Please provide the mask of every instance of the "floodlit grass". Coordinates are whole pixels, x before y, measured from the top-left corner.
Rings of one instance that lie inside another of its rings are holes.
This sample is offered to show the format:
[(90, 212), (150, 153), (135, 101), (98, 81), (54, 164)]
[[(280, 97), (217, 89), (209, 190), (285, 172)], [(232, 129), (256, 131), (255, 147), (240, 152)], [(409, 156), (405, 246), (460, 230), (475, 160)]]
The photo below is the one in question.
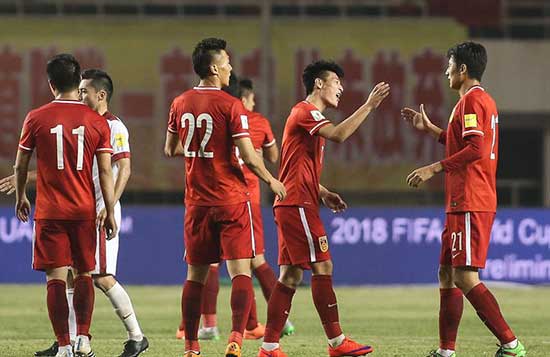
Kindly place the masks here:
[[(358, 288), (336, 288), (342, 325), (346, 334), (359, 341), (374, 345), (375, 351), (374, 356), (423, 356), (438, 343), (437, 321), (439, 296), (435, 287), (362, 287)], [(53, 340), (53, 333), (47, 315), (44, 286), (30, 285), (0, 285), (0, 356), (32, 356), (35, 350), (48, 347)], [(183, 356), (183, 343), (174, 337), (180, 318), (180, 303), (181, 287), (128, 286), (127, 289), (133, 300), (140, 323), (152, 346), (143, 357), (164, 356)], [(550, 356), (550, 288), (493, 288), (505, 316), (528, 350), (528, 356)], [(296, 327), (296, 335), (281, 340), (283, 349), (292, 357), (327, 356), (326, 341), (307, 287), (302, 287), (296, 294), (290, 316)], [(92, 328), (93, 339), (92, 344), (97, 356), (117, 356), (122, 350), (122, 344), (126, 338), (122, 325), (114, 313), (109, 302), (100, 291), (96, 289), (96, 305)], [(496, 340), (479, 320), (467, 301), (458, 340), (458, 357), (494, 356)], [(222, 340), (214, 342), (206, 341), (201, 344), (204, 356), (222, 356), (230, 326), (229, 301), (230, 287), (222, 286), (218, 303), (220, 329), (224, 334)], [(255, 357), (260, 341), (245, 341), (243, 357)], [(265, 303), (257, 289), (260, 321), (265, 322)]]

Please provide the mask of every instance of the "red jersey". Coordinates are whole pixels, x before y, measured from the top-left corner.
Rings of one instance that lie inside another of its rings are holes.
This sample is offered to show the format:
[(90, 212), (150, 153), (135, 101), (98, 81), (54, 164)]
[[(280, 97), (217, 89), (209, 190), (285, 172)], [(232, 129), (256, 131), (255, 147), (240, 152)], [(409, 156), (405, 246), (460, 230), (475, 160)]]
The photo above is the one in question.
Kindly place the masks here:
[(294, 106), (286, 122), (282, 141), (279, 180), (286, 186), (287, 196), (282, 202), (276, 200), (274, 206), (297, 206), (319, 208), (319, 187), (322, 168), (325, 139), (320, 136), (316, 135), (320, 128), (330, 123), (316, 107), (306, 101), (302, 101)]
[(496, 175), (498, 156), (498, 114), (495, 101), (481, 86), (474, 86), (456, 104), (451, 115), (446, 135), (446, 158), (465, 148), (464, 138), (471, 135), (477, 135), (483, 137), (483, 144), (482, 149), (483, 157), (459, 170), (445, 173), (446, 194), (446, 212), (464, 212), (469, 211), (496, 212), (497, 201), (496, 190)]
[(189, 205), (210, 206), (229, 205), (249, 201), (249, 194), (243, 172), (233, 151), (234, 139), (249, 137), (248, 128), (248, 116), (240, 100), (215, 87), (196, 87), (175, 98), (171, 106), (168, 124), (168, 131), (179, 135), (183, 146), (186, 166), (185, 202)]
[[(273, 146), (276, 142), (269, 121), (259, 113), (253, 112), (248, 112), (249, 130), (252, 143), (255, 149), (259, 150)], [(251, 194), (251, 202), (254, 203), (260, 204), (261, 199), (260, 190), (260, 183), (259, 179), (246, 165), (242, 164), (242, 167), (249, 190)]]
[(109, 127), (106, 120), (84, 104), (77, 101), (63, 100), (56, 100), (28, 113), (23, 126), (22, 134), (19, 144), (19, 150), (32, 151), (36, 148), (37, 162), (36, 209), (34, 219), (72, 220), (86, 220), (95, 219), (96, 213), (94, 188), (92, 172), (94, 157), (97, 152), (107, 152), (112, 153)]

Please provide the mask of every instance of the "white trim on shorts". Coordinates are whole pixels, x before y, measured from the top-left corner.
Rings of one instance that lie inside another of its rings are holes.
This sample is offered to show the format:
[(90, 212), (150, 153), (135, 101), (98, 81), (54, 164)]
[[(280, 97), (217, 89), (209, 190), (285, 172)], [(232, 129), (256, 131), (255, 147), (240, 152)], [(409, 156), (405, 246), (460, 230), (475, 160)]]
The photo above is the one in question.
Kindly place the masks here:
[(471, 258), (471, 221), (470, 212), (466, 212), (465, 215), (465, 241), (466, 259), (466, 263), (465, 261), (466, 266), (471, 266), (472, 263)]
[(252, 247), (253, 255), (255, 258), (256, 254), (255, 238), (254, 234), (253, 219), (252, 214), (251, 205), (250, 201), (247, 201), (247, 204), (250, 222), (251, 233)]
[(305, 213), (305, 211), (303, 207), (298, 207), (302, 224), (307, 238), (309, 248), (310, 258), (310, 262), (317, 262), (316, 257), (313, 239), (312, 236), (307, 220)]
[(34, 268), (35, 254), (36, 235), (36, 221), (33, 222), (32, 242), (32, 253), (31, 264), (31, 268)]

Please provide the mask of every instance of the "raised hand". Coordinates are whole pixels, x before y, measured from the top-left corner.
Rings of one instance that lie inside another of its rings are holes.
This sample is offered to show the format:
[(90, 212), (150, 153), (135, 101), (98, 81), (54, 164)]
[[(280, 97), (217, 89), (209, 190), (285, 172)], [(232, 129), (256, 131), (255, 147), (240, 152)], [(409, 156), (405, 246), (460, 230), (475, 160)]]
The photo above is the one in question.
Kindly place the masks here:
[(0, 192), (5, 193), (9, 195), (16, 191), (15, 190), (16, 180), (15, 182), (15, 177), (16, 176), (13, 175), (0, 179)]
[(414, 110), (410, 108), (406, 107), (401, 110), (401, 116), (404, 120), (408, 122), (415, 128), (420, 131), (427, 131), (432, 124), (427, 115), (424, 108), (424, 104), (420, 104), (420, 112)]
[(372, 108), (372, 109), (376, 109), (385, 98), (389, 95), (390, 91), (390, 85), (384, 82), (379, 82), (373, 89), (369, 95), (368, 100), (367, 98), (366, 104)]

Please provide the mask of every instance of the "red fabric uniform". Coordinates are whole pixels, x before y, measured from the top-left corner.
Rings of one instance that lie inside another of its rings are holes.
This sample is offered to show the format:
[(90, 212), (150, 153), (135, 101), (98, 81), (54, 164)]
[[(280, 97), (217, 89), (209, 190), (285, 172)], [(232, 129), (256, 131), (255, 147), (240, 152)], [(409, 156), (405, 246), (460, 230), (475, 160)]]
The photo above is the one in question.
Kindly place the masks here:
[(484, 267), (488, 249), (491, 229), (497, 207), (496, 184), (496, 173), (498, 157), (498, 114), (495, 102), (489, 94), (480, 86), (475, 86), (468, 91), (458, 102), (454, 107), (446, 134), (445, 141), (447, 159), (465, 147), (465, 137), (476, 135), (482, 138), (482, 156), (479, 160), (468, 163), (464, 166), (451, 170), (445, 167), (446, 199), (446, 210), (447, 216), (445, 229), (442, 238), (443, 242), (440, 261), (443, 265)]
[(287, 193), (285, 200), (275, 202), (274, 214), (278, 228), (279, 250), (279, 265), (300, 265), (305, 268), (312, 262), (322, 261), (330, 259), (327, 237), (321, 220), (319, 216), (319, 186), (322, 167), (325, 139), (316, 135), (319, 129), (330, 123), (315, 106), (303, 100), (294, 106), (286, 122), (282, 142), (279, 178), (286, 187)]
[(92, 166), (94, 157), (97, 152), (111, 152), (109, 127), (105, 119), (85, 105), (76, 101), (55, 100), (50, 103), (30, 112), (25, 120), (19, 145), (20, 150), (30, 151), (37, 150), (37, 190), (35, 215), (36, 225), (36, 234), (34, 247), (33, 268), (40, 270), (70, 265), (74, 260), (74, 266), (81, 271), (90, 271), (96, 265), (94, 260), (96, 234), (94, 221), (96, 213), (94, 188), (92, 176)]
[[(251, 196), (251, 200), (255, 245), (256, 254), (263, 254), (265, 251), (263, 224), (261, 206), (260, 179), (242, 162), (240, 162)], [(250, 137), (253, 145), (256, 150), (262, 150), (271, 147), (276, 143), (269, 121), (259, 113), (253, 112), (248, 112), (249, 128)]]
[(186, 253), (186, 261), (190, 264), (207, 264), (218, 262), (220, 258), (229, 259), (250, 258), (254, 256), (254, 246), (248, 188), (242, 171), (233, 150), (234, 140), (251, 136), (248, 132), (248, 116), (240, 101), (215, 87), (195, 87), (174, 99), (171, 107), (168, 124), (168, 131), (179, 135), (184, 149), (186, 169), (186, 186), (185, 194), (186, 212), (184, 234)]

